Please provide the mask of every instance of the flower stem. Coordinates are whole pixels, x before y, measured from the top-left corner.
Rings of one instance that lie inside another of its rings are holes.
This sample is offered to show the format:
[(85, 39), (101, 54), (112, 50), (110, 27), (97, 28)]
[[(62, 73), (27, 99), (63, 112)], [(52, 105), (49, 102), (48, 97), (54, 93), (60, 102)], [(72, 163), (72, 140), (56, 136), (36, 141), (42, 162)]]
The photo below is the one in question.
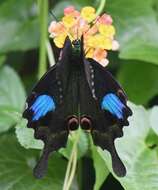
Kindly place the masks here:
[(47, 29), (48, 25), (47, 27), (48, 22), (47, 24), (48, 16), (48, 0), (38, 0), (39, 14), (40, 31), (40, 40), (39, 57), (39, 63), (38, 74), (38, 78), (42, 78), (40, 77), (46, 72), (47, 66), (47, 54), (46, 50), (47, 38), (48, 38), (47, 33)]
[(97, 16), (101, 14), (105, 6), (106, 2), (106, 0), (100, 0), (100, 3), (98, 8), (96, 12), (96, 14)]
[(51, 66), (55, 65), (55, 61), (54, 54), (52, 50), (51, 44), (50, 43), (48, 39), (47, 41), (47, 52), (49, 63), (50, 67)]
[(76, 169), (77, 163), (77, 145), (79, 140), (80, 134), (80, 128), (76, 133), (76, 137), (74, 142), (72, 150), (68, 164), (65, 177), (64, 181), (63, 190), (69, 190), (72, 183), (72, 181), (74, 177)]
[(73, 158), (72, 167), (68, 182), (67, 183), (67, 190), (69, 190), (70, 187), (72, 183), (73, 179), (75, 175), (76, 168), (77, 164), (77, 150), (76, 148), (73, 154)]

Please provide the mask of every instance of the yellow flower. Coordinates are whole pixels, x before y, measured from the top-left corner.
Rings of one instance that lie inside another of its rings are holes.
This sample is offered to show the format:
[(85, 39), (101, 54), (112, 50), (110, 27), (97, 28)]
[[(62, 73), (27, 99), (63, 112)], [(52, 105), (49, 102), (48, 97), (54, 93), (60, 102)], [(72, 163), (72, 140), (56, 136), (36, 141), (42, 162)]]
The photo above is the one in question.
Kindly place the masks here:
[(89, 47), (94, 47), (95, 45), (95, 38), (92, 36), (88, 36), (86, 41), (85, 44)]
[(76, 20), (75, 19), (72, 15), (67, 15), (63, 17), (62, 20), (65, 27), (70, 28), (74, 25)]
[(94, 52), (94, 48), (89, 48), (88, 50), (87, 48), (86, 57), (87, 58), (93, 58)]
[(89, 6), (82, 8), (81, 13), (81, 17), (87, 21), (89, 22), (93, 21), (96, 17), (95, 10), (93, 7)]
[(106, 38), (104, 35), (98, 34), (95, 36), (95, 45), (96, 43), (95, 48), (99, 48), (107, 50), (111, 50), (112, 48), (112, 40), (110, 38)]
[(107, 37), (113, 37), (115, 34), (115, 30), (114, 26), (110, 25), (100, 24), (98, 27), (98, 29), (100, 33), (101, 34)]
[(54, 38), (54, 42), (55, 44), (58, 48), (62, 48), (64, 44), (66, 36), (68, 35), (65, 34), (60, 34), (62, 35), (58, 35), (58, 36)]
[(102, 49), (111, 50), (112, 48), (112, 40), (108, 38), (104, 38), (104, 42), (102, 46), (100, 46), (104, 48)]

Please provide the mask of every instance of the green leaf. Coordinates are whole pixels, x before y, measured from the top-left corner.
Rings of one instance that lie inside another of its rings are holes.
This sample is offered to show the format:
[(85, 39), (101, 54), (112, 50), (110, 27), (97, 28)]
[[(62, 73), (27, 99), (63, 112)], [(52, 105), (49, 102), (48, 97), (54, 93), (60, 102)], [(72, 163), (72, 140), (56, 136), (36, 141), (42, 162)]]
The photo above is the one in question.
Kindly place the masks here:
[(153, 0), (153, 10), (154, 10), (157, 17), (157, 22), (158, 20), (158, 1), (157, 0)]
[(42, 149), (43, 147), (43, 142), (40, 140), (35, 139), (34, 136), (34, 130), (30, 128), (28, 128), (26, 127), (27, 123), (27, 120), (23, 119), (22, 118), (20, 122), (19, 120), (19, 122), (16, 126), (16, 135), (20, 144), (25, 148), (27, 149), (29, 148), (38, 149)]
[(107, 0), (107, 4), (104, 10), (111, 14), (114, 19), (114, 24), (116, 27), (118, 36), (116, 37), (119, 41), (121, 46), (120, 51), (120, 57), (126, 59), (136, 59), (146, 61), (152, 63), (158, 64), (158, 37), (157, 33), (158, 29), (158, 23), (156, 19), (156, 15), (153, 10), (153, 0), (138, 0), (140, 1), (134, 0), (118, 0), (120, 1), (112, 0)]
[(0, 49), (0, 53), (4, 53), (9, 51), (24, 50), (30, 49), (34, 48), (38, 46), (39, 36), (38, 24), (37, 13), (37, 6), (35, 2), (36, 1), (31, 0), (23, 1), (10, 0), (0, 1), (0, 30), (1, 38)]
[[(115, 143), (118, 153), (126, 167), (127, 171), (127, 175), (123, 178), (119, 178), (115, 176), (126, 190), (137, 190), (144, 189), (142, 190), (156, 189), (158, 186), (158, 170), (157, 153), (155, 149), (150, 149), (146, 146), (145, 141), (150, 129), (149, 115), (147, 111), (141, 106), (136, 106), (130, 103), (129, 105), (131, 108), (133, 112), (133, 116), (129, 119), (130, 121), (130, 126), (124, 128), (124, 136), (121, 138), (116, 140)], [(111, 168), (111, 159), (109, 154), (107, 151), (103, 151), (99, 148), (99, 152), (102, 157), (105, 161), (110, 171), (113, 172)]]
[(157, 78), (158, 74), (158, 67), (152, 64), (147, 64), (149, 63), (135, 61), (133, 60), (134, 61), (129, 61), (124, 63), (121, 68), (118, 74), (118, 78), (120, 82), (124, 88), (127, 93), (129, 100), (130, 100), (138, 104), (145, 104), (150, 100), (156, 95), (158, 94), (158, 82)]
[(0, 71), (0, 107), (10, 107), (15, 109), (20, 112), (21, 111), (23, 110), (25, 99), (25, 93), (24, 88), (20, 80), (20, 79), (14, 70), (8, 66), (4, 66)]
[[(88, 150), (88, 141), (87, 136), (85, 132), (83, 130), (79, 129), (80, 131), (79, 130), (80, 135), (80, 139), (78, 143), (78, 158), (80, 158), (84, 155), (85, 155)], [(71, 154), (72, 149), (76, 136), (77, 132), (75, 130), (75, 132), (70, 134), (68, 140), (66, 148), (62, 148), (60, 151), (60, 153), (64, 155), (68, 160)]]
[(24, 106), (25, 98), (25, 92), (22, 84), (19, 77), (18, 76), (13, 69), (12, 69), (8, 66), (2, 66), (0, 70), (0, 132), (4, 132), (5, 131), (14, 124), (16, 123), (19, 117), (19, 113), (23, 110)]
[(0, 58), (0, 69), (3, 64), (6, 58), (4, 55), (1, 55)]
[(66, 161), (59, 156), (59, 154), (53, 154), (49, 161), (48, 173), (46, 177), (44, 179), (40, 180), (35, 179), (32, 174), (32, 171), (37, 161), (36, 160), (39, 154), (39, 151), (27, 150), (23, 148), (18, 144), (13, 136), (7, 135), (9, 136), (2, 136), (0, 139), (0, 189), (5, 190), (38, 190), (36, 189), (44, 190), (48, 189), (58, 190), (62, 189), (66, 167)]
[(152, 128), (154, 132), (158, 135), (158, 106), (154, 106), (150, 111), (150, 123)]
[(148, 147), (152, 149), (156, 147), (157, 145), (158, 147), (158, 137), (156, 133), (151, 129), (146, 139), (145, 140), (146, 143)]
[(100, 188), (103, 183), (109, 174), (109, 171), (106, 165), (106, 164), (103, 159), (100, 155), (97, 150), (97, 147), (93, 145), (91, 149), (92, 151), (92, 155), (93, 163), (95, 170), (95, 181), (94, 190), (100, 190)]
[(16, 112), (12, 112), (11, 110), (3, 109), (1, 109), (0, 112), (0, 131), (1, 133), (6, 131), (13, 125), (18, 121), (18, 114), (17, 116)]

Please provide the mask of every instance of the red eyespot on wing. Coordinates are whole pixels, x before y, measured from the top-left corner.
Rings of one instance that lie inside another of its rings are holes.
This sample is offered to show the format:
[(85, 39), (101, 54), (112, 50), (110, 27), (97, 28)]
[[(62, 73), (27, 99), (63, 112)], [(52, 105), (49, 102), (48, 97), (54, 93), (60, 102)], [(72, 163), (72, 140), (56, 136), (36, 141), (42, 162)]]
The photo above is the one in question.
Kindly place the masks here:
[(69, 118), (68, 119), (67, 123), (68, 129), (74, 131), (72, 130), (77, 130), (79, 125), (79, 123), (78, 118), (77, 118), (74, 116), (73, 116)]
[(81, 118), (81, 128), (85, 130), (90, 130), (92, 127), (92, 123), (90, 118), (84, 116), (84, 117)]

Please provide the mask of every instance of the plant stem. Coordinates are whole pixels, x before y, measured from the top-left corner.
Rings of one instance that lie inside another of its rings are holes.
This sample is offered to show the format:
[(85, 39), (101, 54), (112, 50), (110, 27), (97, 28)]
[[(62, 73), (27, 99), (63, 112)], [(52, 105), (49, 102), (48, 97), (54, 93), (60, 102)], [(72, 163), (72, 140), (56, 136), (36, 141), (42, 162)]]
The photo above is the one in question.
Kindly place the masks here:
[(72, 150), (68, 164), (65, 177), (63, 188), (63, 190), (69, 190), (70, 187), (75, 174), (75, 172), (77, 164), (77, 145), (79, 140), (80, 134), (80, 128), (76, 133), (76, 138), (74, 143), (73, 146)]
[(106, 0), (100, 0), (100, 3), (98, 8), (96, 12), (96, 14), (97, 16), (101, 14), (105, 6), (106, 2)]
[(70, 187), (72, 183), (73, 179), (75, 175), (76, 168), (77, 164), (77, 148), (76, 148), (73, 154), (73, 158), (72, 167), (69, 179), (67, 183), (67, 190), (69, 190)]
[(40, 77), (46, 72), (47, 66), (47, 54), (46, 45), (48, 36), (47, 35), (47, 29), (48, 25), (47, 27), (48, 22), (47, 24), (48, 16), (48, 0), (38, 0), (39, 11), (39, 15), (40, 31), (40, 40), (39, 57), (39, 63), (38, 74), (38, 78), (42, 78)]
[(51, 45), (48, 39), (47, 42), (47, 53), (49, 61), (50, 66), (56, 65), (55, 64), (55, 60), (54, 56)]

